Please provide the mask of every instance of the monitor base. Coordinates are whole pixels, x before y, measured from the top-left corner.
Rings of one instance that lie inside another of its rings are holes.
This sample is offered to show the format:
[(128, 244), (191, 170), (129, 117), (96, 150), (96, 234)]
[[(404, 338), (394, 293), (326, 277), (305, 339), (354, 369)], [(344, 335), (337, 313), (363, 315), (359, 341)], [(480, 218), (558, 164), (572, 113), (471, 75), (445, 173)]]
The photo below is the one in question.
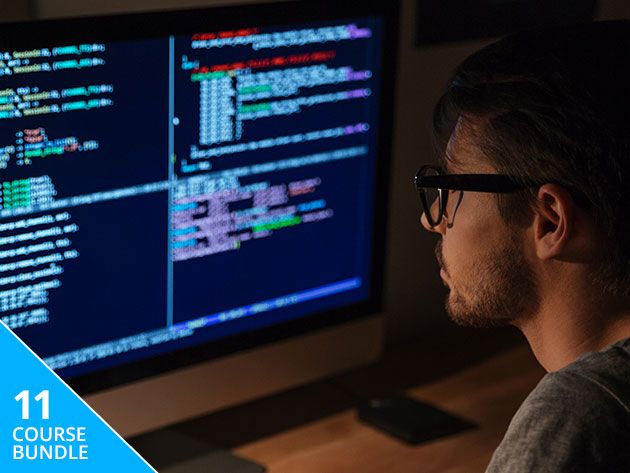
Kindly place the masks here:
[(160, 473), (210, 473), (214, 472), (229, 473), (260, 473), (267, 471), (265, 467), (243, 458), (232, 454), (226, 450), (172, 429), (164, 428), (128, 439), (130, 445)]

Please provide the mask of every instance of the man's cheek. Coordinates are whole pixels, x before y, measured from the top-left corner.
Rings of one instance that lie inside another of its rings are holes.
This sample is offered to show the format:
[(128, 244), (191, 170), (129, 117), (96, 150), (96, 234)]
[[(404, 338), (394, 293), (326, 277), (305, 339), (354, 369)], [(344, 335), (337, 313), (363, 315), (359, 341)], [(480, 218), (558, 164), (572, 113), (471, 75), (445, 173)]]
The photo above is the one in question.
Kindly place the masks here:
[(459, 267), (464, 267), (477, 261), (480, 255), (479, 253), (479, 249), (470, 244), (473, 242), (467, 238), (458, 239), (452, 240), (449, 245), (444, 245), (444, 257), (445, 263), (448, 269)]

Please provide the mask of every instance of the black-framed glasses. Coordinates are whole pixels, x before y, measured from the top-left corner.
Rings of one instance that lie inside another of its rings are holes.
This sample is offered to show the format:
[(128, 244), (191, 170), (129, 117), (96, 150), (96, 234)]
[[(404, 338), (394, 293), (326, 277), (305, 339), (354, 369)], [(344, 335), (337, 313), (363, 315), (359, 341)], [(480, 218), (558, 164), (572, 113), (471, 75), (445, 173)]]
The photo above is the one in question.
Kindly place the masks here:
[(416, 175), (415, 180), (424, 212), (430, 226), (434, 227), (440, 224), (449, 204), (449, 194), (456, 190), (455, 199), (451, 199), (451, 203), (455, 201), (455, 210), (461, 201), (464, 191), (496, 193), (510, 193), (530, 187), (540, 186), (542, 184), (532, 179), (517, 179), (509, 175), (495, 174), (445, 174), (440, 166), (423, 165)]

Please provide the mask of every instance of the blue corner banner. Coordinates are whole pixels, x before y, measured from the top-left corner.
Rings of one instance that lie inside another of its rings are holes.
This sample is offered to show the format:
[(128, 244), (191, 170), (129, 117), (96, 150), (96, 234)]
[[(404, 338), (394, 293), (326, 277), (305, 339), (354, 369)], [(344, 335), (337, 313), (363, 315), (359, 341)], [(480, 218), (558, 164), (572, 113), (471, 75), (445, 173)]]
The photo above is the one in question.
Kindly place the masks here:
[(56, 472), (72, 473), (77, 472), (156, 472), (153, 468), (141, 457), (55, 373), (4, 324), (0, 322), (0, 473), (35, 472), (41, 473)]

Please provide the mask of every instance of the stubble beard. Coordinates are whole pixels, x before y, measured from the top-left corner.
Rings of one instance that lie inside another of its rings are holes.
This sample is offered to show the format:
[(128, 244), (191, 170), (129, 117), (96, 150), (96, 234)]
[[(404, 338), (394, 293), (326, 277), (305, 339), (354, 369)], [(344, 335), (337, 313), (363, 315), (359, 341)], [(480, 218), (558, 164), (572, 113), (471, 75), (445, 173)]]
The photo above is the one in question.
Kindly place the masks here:
[(523, 319), (537, 310), (538, 304), (538, 292), (533, 271), (526, 260), (520, 247), (520, 242), (515, 234), (508, 241), (505, 247), (493, 251), (485, 261), (479, 261), (474, 264), (474, 273), (457, 277), (455, 281), (444, 264), (441, 252), (441, 240), (436, 248), (438, 259), (449, 275), (450, 289), (446, 299), (446, 309), (449, 316), (455, 323), (461, 326), (484, 328), (508, 325)]

